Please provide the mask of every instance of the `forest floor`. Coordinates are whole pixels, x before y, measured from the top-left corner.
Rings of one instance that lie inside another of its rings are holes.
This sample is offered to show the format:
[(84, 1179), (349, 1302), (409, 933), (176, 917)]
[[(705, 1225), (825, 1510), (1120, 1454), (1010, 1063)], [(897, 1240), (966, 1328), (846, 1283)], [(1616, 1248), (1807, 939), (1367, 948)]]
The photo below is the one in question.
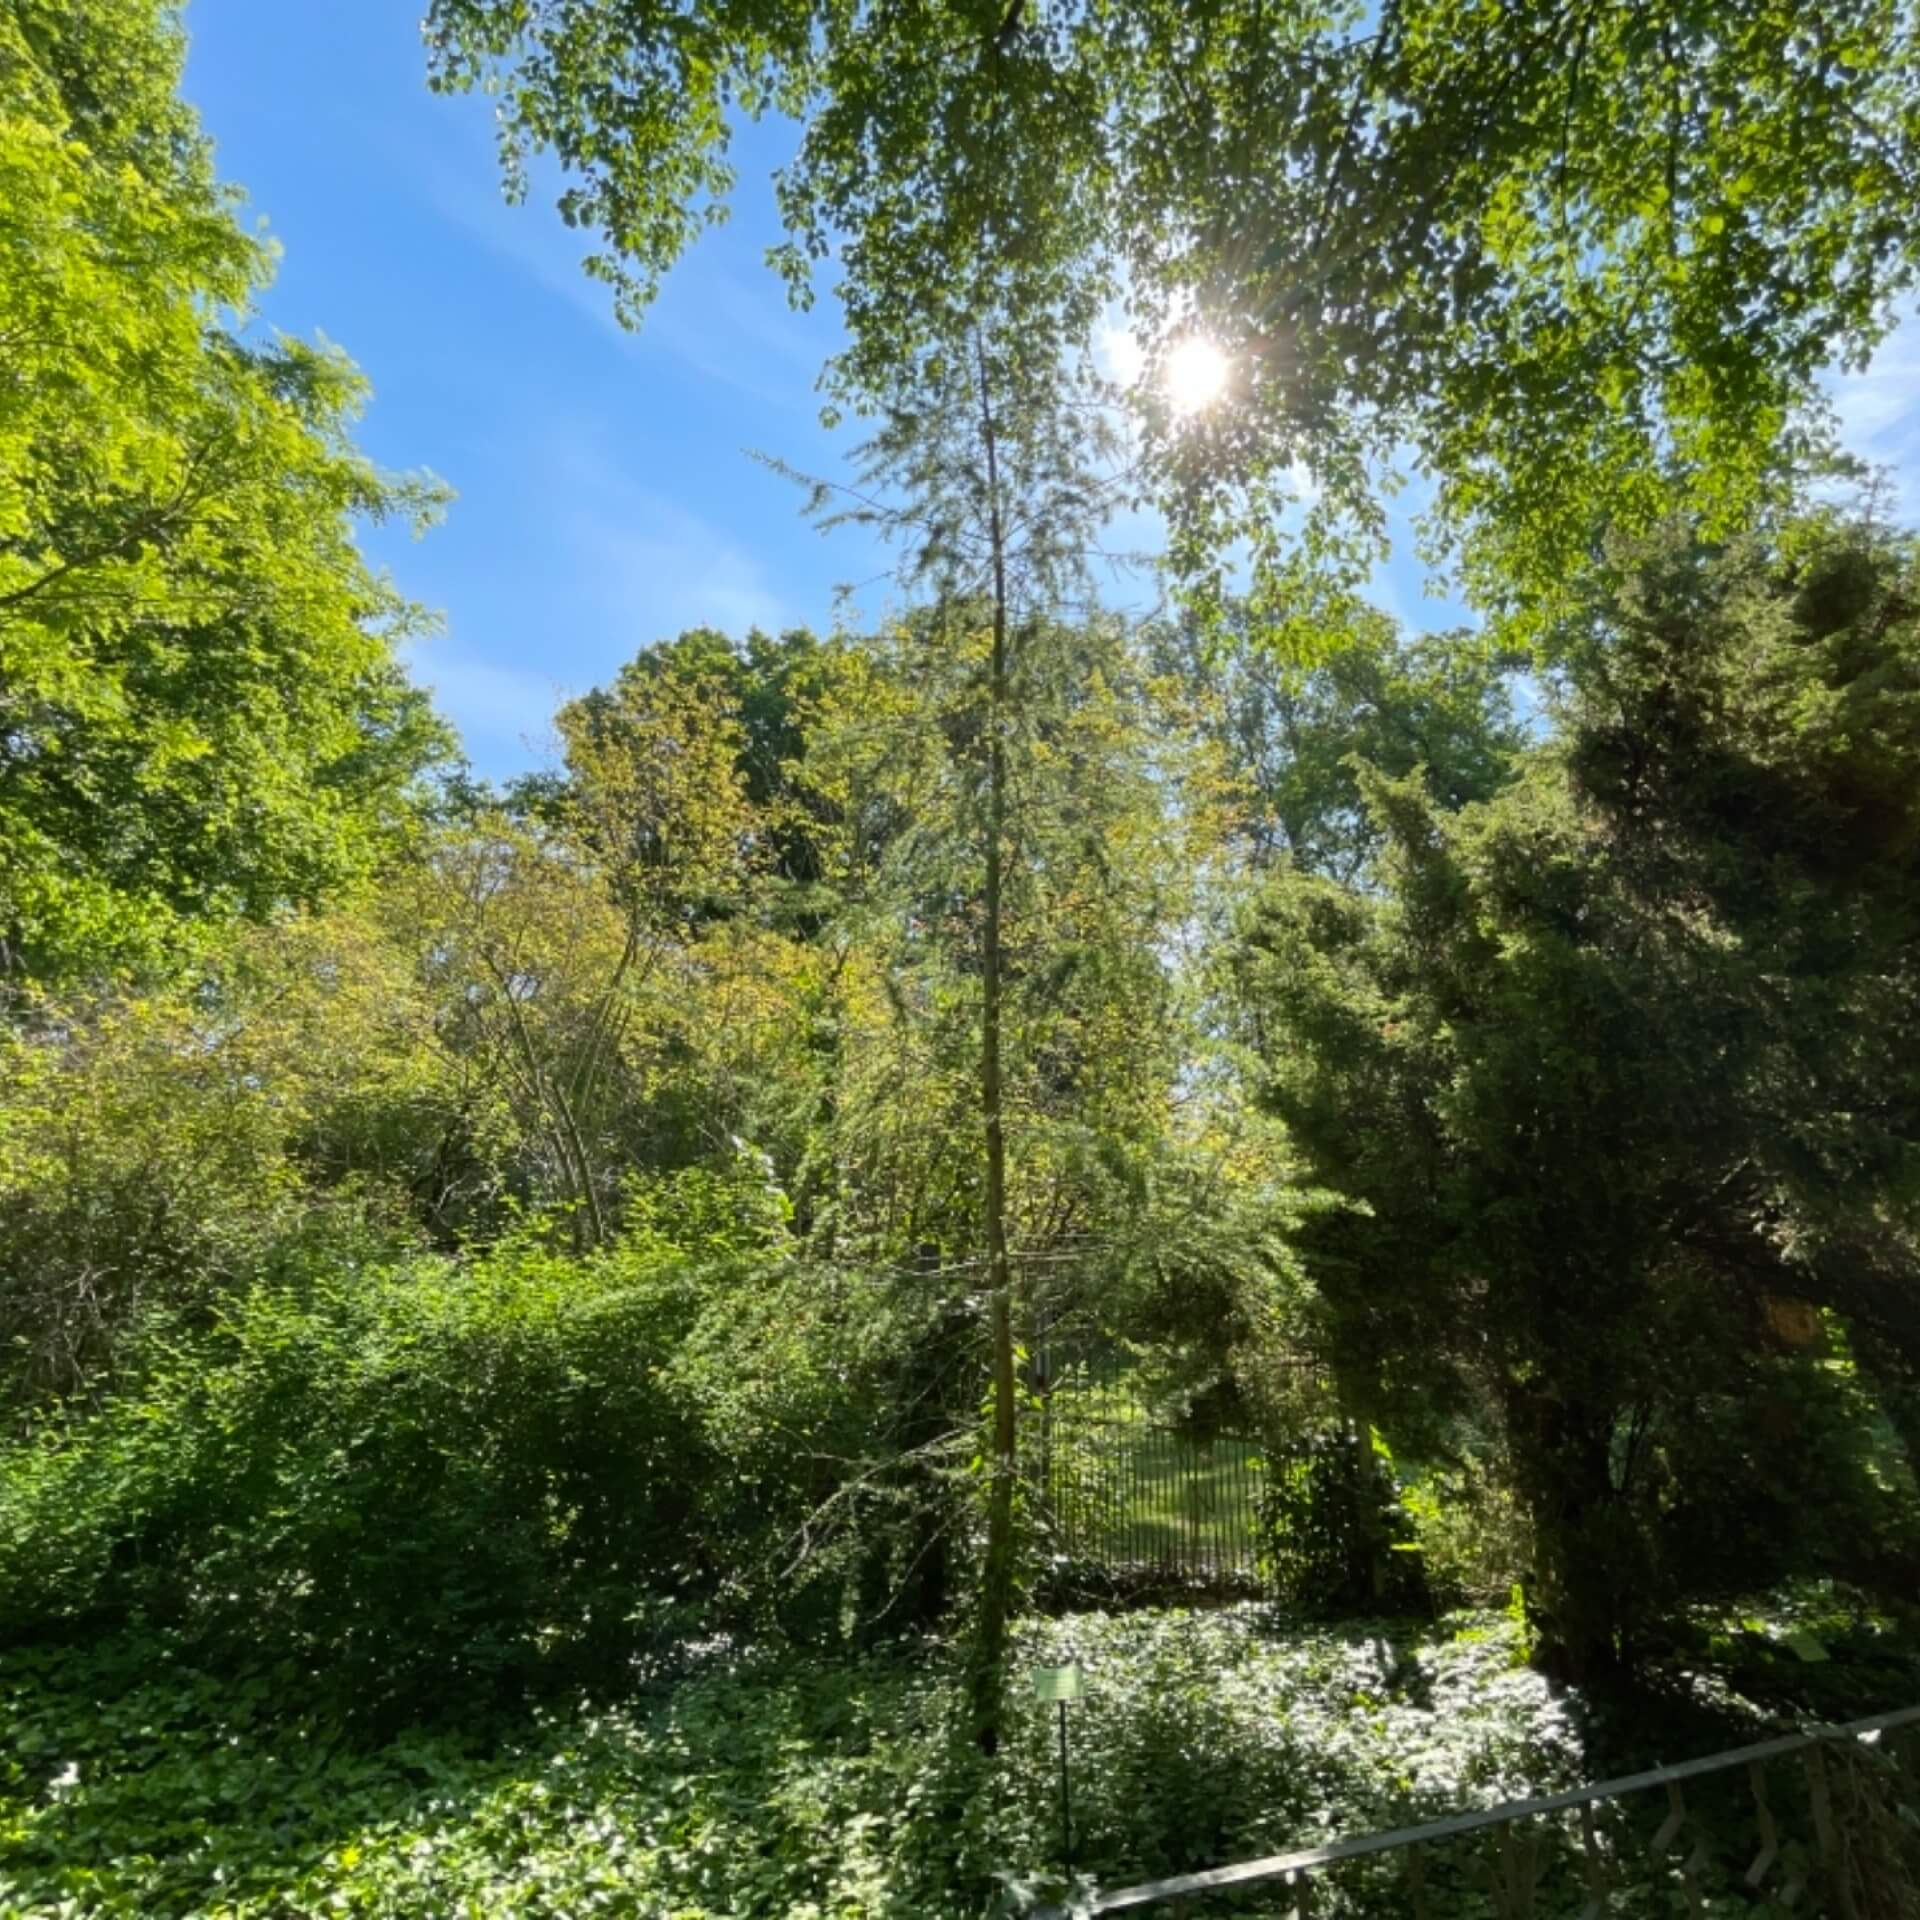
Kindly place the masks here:
[[(1555, 1694), (1523, 1664), (1519, 1625), (1501, 1614), (1302, 1628), (1246, 1606), (1031, 1620), (1021, 1629), (1012, 1731), (991, 1765), (958, 1733), (951, 1655), (935, 1644), (840, 1660), (709, 1646), (677, 1672), (611, 1704), (546, 1705), (472, 1725), (411, 1730), (371, 1743), (289, 1700), (286, 1674), (200, 1672), (151, 1634), (0, 1659), (0, 1920), (103, 1915), (289, 1920), (290, 1916), (655, 1916), (666, 1920), (916, 1920), (1016, 1910), (1043, 1887), (1061, 1854), (1054, 1723), (1025, 1685), (1028, 1666), (1079, 1659), (1089, 1691), (1070, 1711), (1077, 1862), (1109, 1886), (1442, 1814), (1754, 1739), (1796, 1711), (1837, 1716), (1920, 1702), (1920, 1664), (1865, 1623), (1821, 1622), (1828, 1661), (1808, 1666), (1786, 1643), (1791, 1616), (1704, 1631), (1626, 1711)], [(1437, 1918), (1490, 1912), (1464, 1842), (1461, 1858), (1429, 1862), (1429, 1911)], [(1403, 1911), (1380, 1879), (1352, 1873), (1325, 1888), (1316, 1913)], [(1197, 1912), (1278, 1912), (1271, 1894)], [(1732, 1812), (1721, 1825), (1733, 1853), (1743, 1844)]]

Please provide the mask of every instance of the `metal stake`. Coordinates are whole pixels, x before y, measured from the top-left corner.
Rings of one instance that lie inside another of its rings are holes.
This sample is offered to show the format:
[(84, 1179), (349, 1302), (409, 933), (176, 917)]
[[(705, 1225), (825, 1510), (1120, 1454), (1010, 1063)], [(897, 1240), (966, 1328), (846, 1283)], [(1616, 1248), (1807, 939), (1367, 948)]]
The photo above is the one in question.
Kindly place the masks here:
[(1066, 1699), (1062, 1698), (1057, 1702), (1059, 1738), (1063, 1856), (1065, 1869), (1070, 1878), (1073, 1872), (1073, 1862)]

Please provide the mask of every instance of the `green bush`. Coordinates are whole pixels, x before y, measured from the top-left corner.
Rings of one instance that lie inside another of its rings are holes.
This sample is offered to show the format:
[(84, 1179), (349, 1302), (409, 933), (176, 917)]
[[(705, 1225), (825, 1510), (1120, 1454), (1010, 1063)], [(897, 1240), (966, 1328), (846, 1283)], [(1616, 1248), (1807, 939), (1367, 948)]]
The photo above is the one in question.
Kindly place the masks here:
[(298, 918), (223, 939), (172, 980), (46, 994), (0, 991), (0, 1395), (34, 1418), (47, 1400), (96, 1394), (109, 1387), (152, 1319), (202, 1325), (224, 1301), (318, 1240), (382, 1241), (388, 1253), (497, 1224), (507, 1160), (497, 1121), (436, 1037), (406, 946), (372, 914), (341, 911), (322, 919)]
[(323, 1668), (348, 1691), (377, 1698), (497, 1675), (576, 1640), (619, 1638), (614, 1621), (688, 1577), (686, 1470), (699, 1470), (696, 1441), (660, 1383), (660, 1363), (698, 1307), (684, 1272), (609, 1260), (585, 1271), (526, 1248), (472, 1268), (420, 1262), (370, 1276), (333, 1271), (311, 1290), (258, 1286), (224, 1308), (216, 1334), (148, 1351), (139, 1379), (95, 1416), (77, 1418), (8, 1456), (0, 1473), (0, 1624), (16, 1627), (89, 1612), (148, 1613), (214, 1639), (282, 1646)]
[(1802, 1574), (1844, 1579), (1883, 1599), (1908, 1602), (1920, 1585), (1920, 1515), (1911, 1465), (1872, 1391), (1836, 1342), (1801, 1353), (1743, 1357), (1737, 1372), (1673, 1407), (1647, 1436), (1641, 1489), (1654, 1564), (1664, 1575), (1669, 1613), (1685, 1599), (1728, 1602), (1763, 1592)]
[(1334, 1618), (1343, 1614), (1424, 1609), (1428, 1601), (1417, 1546), (1390, 1458), (1378, 1436), (1342, 1423), (1328, 1423), (1301, 1431), (1286, 1447), (1271, 1446), (1257, 1506), (1262, 1570), (1278, 1599), (1291, 1611), (1313, 1618)]
[(535, 1671), (608, 1675), (697, 1613), (707, 1628), (753, 1617), (838, 1615), (837, 1588), (860, 1550), (862, 1509), (843, 1484), (885, 1453), (870, 1399), (845, 1387), (889, 1332), (862, 1282), (774, 1259), (702, 1267), (658, 1239), (645, 1238), (585, 1261), (517, 1243), (470, 1263), (421, 1259), (363, 1272), (341, 1266), (234, 1296), (211, 1332), (147, 1342), (124, 1388), (94, 1413), (72, 1413), (0, 1453), (0, 1636), (140, 1616), (175, 1625), (196, 1643), (284, 1653), (362, 1707), (391, 1714), (450, 1693), (521, 1685)]
[(270, 1097), (201, 1038), (180, 1005), (104, 997), (52, 1006), (8, 1007), (0, 1021), (0, 1391), (24, 1404), (40, 1394), (75, 1392), (110, 1372), (127, 1327), (149, 1313), (190, 1310), (257, 1265), (280, 1238), (298, 1226), (304, 1202), (285, 1153), (285, 1120)]
[(1453, 1461), (1427, 1469), (1402, 1489), (1401, 1503), (1410, 1521), (1428, 1591), (1437, 1607), (1488, 1606), (1502, 1601), (1528, 1576), (1532, 1563), (1532, 1540), (1526, 1517), (1501, 1455), (1470, 1451)]

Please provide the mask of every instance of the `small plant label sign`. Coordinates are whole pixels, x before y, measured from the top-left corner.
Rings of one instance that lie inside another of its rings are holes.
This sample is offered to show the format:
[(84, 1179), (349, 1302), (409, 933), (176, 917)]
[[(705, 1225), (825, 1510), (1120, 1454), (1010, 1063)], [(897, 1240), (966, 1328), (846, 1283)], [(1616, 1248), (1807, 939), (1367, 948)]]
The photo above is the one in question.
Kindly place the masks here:
[(1082, 1698), (1086, 1692), (1083, 1671), (1077, 1662), (1058, 1667), (1035, 1667), (1032, 1674), (1035, 1695), (1041, 1702), (1063, 1702)]

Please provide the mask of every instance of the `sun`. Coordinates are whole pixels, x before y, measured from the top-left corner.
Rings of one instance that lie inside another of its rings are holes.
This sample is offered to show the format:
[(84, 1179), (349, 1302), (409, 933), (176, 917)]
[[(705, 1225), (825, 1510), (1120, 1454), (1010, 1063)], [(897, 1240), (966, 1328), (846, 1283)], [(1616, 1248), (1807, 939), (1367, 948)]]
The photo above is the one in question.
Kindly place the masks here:
[(1181, 340), (1168, 354), (1163, 371), (1164, 389), (1173, 412), (1179, 417), (1201, 412), (1218, 400), (1225, 391), (1230, 371), (1227, 357), (1216, 343), (1202, 334), (1192, 334)]

